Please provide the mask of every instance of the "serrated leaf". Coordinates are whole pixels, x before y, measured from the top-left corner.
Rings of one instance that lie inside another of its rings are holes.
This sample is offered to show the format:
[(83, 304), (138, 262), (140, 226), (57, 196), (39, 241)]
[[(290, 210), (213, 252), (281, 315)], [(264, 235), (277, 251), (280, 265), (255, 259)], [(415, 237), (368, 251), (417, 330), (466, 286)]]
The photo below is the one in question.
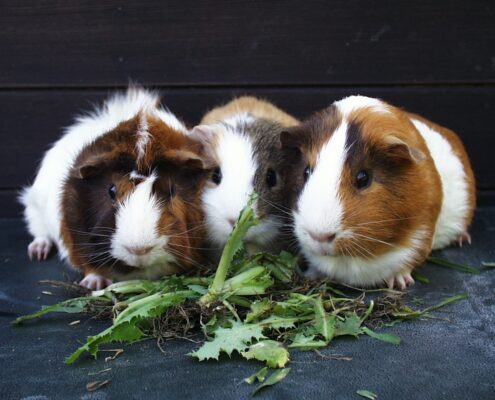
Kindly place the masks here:
[(362, 397), (366, 398), (370, 400), (376, 400), (378, 397), (378, 395), (370, 391), (366, 390), (358, 390), (356, 393)]
[(268, 367), (275, 368), (283, 368), (289, 360), (289, 353), (285, 347), (280, 343), (276, 341), (272, 340), (263, 340), (251, 345), (250, 345), (248, 350), (241, 352), (242, 356), (247, 359), (255, 359), (266, 363)]
[(329, 344), (325, 341), (321, 340), (315, 340), (315, 335), (306, 335), (302, 333), (297, 333), (292, 339), (292, 343), (287, 347), (292, 348), (296, 348), (302, 350), (309, 350), (325, 347)]
[(244, 380), (246, 383), (251, 384), (255, 383), (256, 381), (261, 382), (263, 382), (265, 380), (267, 373), (268, 375), (269, 368), (267, 367), (263, 367), (263, 368), (259, 370), (259, 371), (245, 379)]
[(326, 343), (330, 342), (334, 336), (335, 332), (336, 321), (336, 317), (327, 313), (324, 308), (321, 296), (319, 296), (315, 301), (314, 305), (315, 319), (315, 331), (324, 338)]
[(399, 336), (393, 334), (387, 333), (377, 333), (366, 327), (362, 327), (362, 332), (373, 338), (392, 344), (396, 345), (400, 345), (401, 340)]
[(275, 371), (259, 386), (252, 392), (252, 395), (254, 395), (262, 389), (266, 387), (271, 386), (276, 384), (282, 380), (287, 376), (291, 369), (292, 368), (283, 368), (285, 369), (280, 369)]
[(101, 299), (98, 297), (89, 296), (85, 297), (82, 297), (66, 300), (53, 305), (47, 306), (43, 306), (41, 310), (31, 314), (22, 316), (13, 321), (14, 324), (19, 324), (24, 321), (40, 317), (48, 313), (80, 313), (84, 311), (88, 304), (96, 300), (101, 301), (105, 301), (104, 297)]
[(88, 352), (95, 357), (102, 343), (118, 342), (124, 342), (131, 343), (141, 338), (144, 334), (137, 324), (142, 321), (161, 315), (169, 306), (180, 304), (188, 298), (196, 296), (191, 290), (171, 293), (157, 293), (138, 300), (132, 303), (114, 319), (113, 325), (97, 335), (88, 337), (86, 343), (64, 360), (68, 364), (73, 363), (84, 352)]
[(257, 319), (272, 309), (272, 302), (268, 299), (264, 298), (266, 299), (261, 300), (257, 300), (252, 303), (250, 307), (251, 311), (246, 315), (245, 322), (249, 323)]
[(344, 317), (344, 321), (337, 321), (335, 327), (335, 336), (351, 335), (357, 337), (361, 332), (361, 320), (354, 311), (348, 314)]
[(253, 340), (258, 340), (265, 339), (263, 332), (263, 328), (258, 324), (244, 324), (238, 321), (233, 321), (231, 327), (229, 328), (218, 327), (214, 332), (214, 336), (213, 340), (205, 342), (199, 349), (188, 354), (197, 358), (201, 361), (209, 359), (214, 359), (218, 360), (219, 356), (222, 352), (230, 356), (233, 351), (241, 352), (247, 349)]

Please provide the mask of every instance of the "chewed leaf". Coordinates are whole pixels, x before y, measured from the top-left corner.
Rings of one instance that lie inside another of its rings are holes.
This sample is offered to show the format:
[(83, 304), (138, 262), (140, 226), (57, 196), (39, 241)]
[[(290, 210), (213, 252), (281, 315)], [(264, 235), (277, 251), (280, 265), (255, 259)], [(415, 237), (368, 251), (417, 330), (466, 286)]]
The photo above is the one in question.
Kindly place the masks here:
[(289, 353), (285, 347), (280, 343), (276, 341), (272, 340), (262, 340), (250, 346), (248, 350), (241, 353), (244, 358), (249, 359), (255, 359), (261, 361), (266, 362), (267, 366), (273, 368), (283, 368), (289, 360)]
[(362, 397), (366, 398), (370, 400), (376, 400), (378, 397), (378, 395), (370, 391), (366, 390), (358, 390), (356, 393)]
[(265, 380), (267, 373), (268, 375), (269, 368), (267, 367), (263, 367), (263, 368), (259, 370), (259, 371), (245, 379), (244, 380), (246, 383), (251, 384), (255, 383), (256, 381), (261, 382), (263, 382)]
[(34, 313), (17, 318), (13, 323), (18, 324), (24, 321), (32, 319), (37, 318), (48, 313), (56, 312), (59, 313), (80, 313), (84, 311), (88, 304), (96, 300), (100, 301), (104, 301), (106, 299), (101, 299), (98, 297), (86, 296), (88, 297), (83, 297), (71, 299), (49, 306), (43, 306), (42, 309)]
[(252, 395), (254, 395), (260, 390), (263, 388), (274, 385), (282, 380), (287, 376), (291, 369), (292, 368), (283, 368), (285, 369), (280, 369), (275, 371), (266, 379), (264, 383), (259, 386), (253, 391)]
[(361, 332), (361, 320), (354, 311), (353, 313), (347, 314), (344, 321), (337, 321), (335, 328), (335, 336), (349, 335), (357, 337)]
[(141, 338), (145, 334), (135, 325), (139, 322), (161, 315), (168, 307), (182, 303), (189, 297), (194, 297), (197, 295), (192, 291), (179, 291), (165, 294), (158, 293), (142, 298), (133, 302), (115, 318), (113, 325), (97, 335), (88, 337), (86, 344), (79, 348), (64, 361), (68, 364), (72, 363), (85, 351), (89, 352), (91, 355), (96, 356), (100, 344), (114, 342), (126, 342), (131, 343)]
[(321, 348), (326, 346), (329, 344), (325, 341), (321, 340), (315, 340), (315, 335), (306, 335), (302, 333), (297, 333), (294, 337), (291, 344), (287, 347), (292, 348), (296, 348), (302, 350), (308, 350)]
[(262, 300), (257, 300), (253, 302), (250, 306), (251, 311), (246, 315), (245, 322), (249, 323), (257, 319), (272, 309), (272, 304), (270, 300), (266, 298)]
[(388, 333), (377, 333), (366, 327), (362, 327), (362, 332), (378, 340), (380, 340), (391, 344), (398, 345), (399, 345), (401, 341), (399, 337), (396, 335)]
[(197, 358), (201, 361), (209, 359), (214, 359), (218, 360), (220, 353), (223, 352), (230, 356), (233, 351), (241, 352), (247, 349), (253, 340), (259, 340), (265, 338), (262, 331), (262, 327), (257, 324), (245, 324), (233, 320), (231, 328), (225, 328), (219, 327), (214, 331), (215, 335), (214, 339), (206, 342), (197, 350), (189, 354)]

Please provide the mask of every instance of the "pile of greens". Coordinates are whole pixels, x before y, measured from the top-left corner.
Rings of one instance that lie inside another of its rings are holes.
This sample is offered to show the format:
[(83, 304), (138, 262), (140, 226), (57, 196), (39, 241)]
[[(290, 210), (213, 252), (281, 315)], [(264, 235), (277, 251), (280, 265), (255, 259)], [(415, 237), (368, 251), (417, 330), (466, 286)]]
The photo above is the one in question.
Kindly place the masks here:
[(405, 320), (427, 316), (431, 311), (467, 297), (463, 294), (446, 299), (439, 304), (420, 310), (405, 306), (402, 301), (402, 294), (389, 290), (361, 291), (353, 289), (343, 289), (354, 293), (353, 297), (326, 281), (309, 283), (299, 278), (295, 273), (297, 258), (286, 252), (275, 255), (264, 253), (248, 256), (243, 247), (243, 239), (248, 229), (258, 223), (252, 207), (256, 196), (252, 196), (246, 208), (242, 211), (224, 250), (216, 271), (195, 276), (170, 276), (157, 281), (137, 280), (114, 283), (103, 290), (48, 306), (33, 314), (17, 318), (16, 324), (52, 312), (104, 314), (112, 317), (112, 324), (98, 335), (88, 337), (86, 343), (66, 358), (66, 364), (72, 364), (85, 352), (96, 357), (100, 345), (113, 342), (131, 343), (146, 337), (180, 337), (191, 333), (194, 326), (201, 328), (205, 338), (203, 344), (189, 355), (199, 360), (218, 359), (223, 353), (229, 356), (235, 352), (247, 360), (254, 359), (266, 364), (261, 370), (245, 380), (248, 384), (261, 383), (255, 391), (278, 382), (289, 373), (290, 351), (297, 350), (322, 349), (337, 337), (366, 335), (396, 345), (400, 344), (400, 338), (393, 334), (377, 332), (378, 328)]

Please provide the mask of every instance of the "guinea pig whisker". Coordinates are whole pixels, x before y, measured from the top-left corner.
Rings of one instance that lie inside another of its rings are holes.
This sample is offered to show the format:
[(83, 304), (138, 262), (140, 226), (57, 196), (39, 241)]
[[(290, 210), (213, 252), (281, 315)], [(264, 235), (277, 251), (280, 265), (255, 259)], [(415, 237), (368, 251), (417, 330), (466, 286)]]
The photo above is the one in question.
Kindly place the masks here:
[(177, 247), (192, 249), (197, 250), (219, 250), (224, 248), (222, 247), (195, 247), (186, 245), (182, 245), (175, 243), (174, 242), (174, 246)]
[[(188, 256), (187, 256), (178, 249), (173, 249), (169, 247), (167, 247), (166, 251), (171, 254), (175, 256), (183, 259), (189, 262), (194, 266), (198, 267), (199, 268), (204, 270), (205, 266)], [(178, 264), (181, 269), (183, 269), (181, 265), (179, 264)]]
[(370, 221), (354, 225), (357, 226), (363, 226), (373, 224), (378, 224), (386, 222), (393, 222), (397, 221), (413, 219), (415, 217), (412, 217), (408, 218), (402, 218), (388, 219), (382, 220)]
[(259, 199), (263, 201), (274, 208), (286, 215), (291, 216), (292, 216), (292, 214), (291, 210), (280, 205), (276, 205), (260, 196), (259, 195)]
[(357, 240), (353, 239), (355, 240), (351, 240), (351, 245), (355, 252), (356, 251), (362, 257), (366, 259), (369, 259), (374, 257), (373, 253), (371, 252), (357, 241)]
[(391, 247), (397, 247), (395, 245), (381, 240), (368, 236), (354, 232), (353, 233), (353, 234), (362, 238), (369, 241), (380, 243), (387, 245)]

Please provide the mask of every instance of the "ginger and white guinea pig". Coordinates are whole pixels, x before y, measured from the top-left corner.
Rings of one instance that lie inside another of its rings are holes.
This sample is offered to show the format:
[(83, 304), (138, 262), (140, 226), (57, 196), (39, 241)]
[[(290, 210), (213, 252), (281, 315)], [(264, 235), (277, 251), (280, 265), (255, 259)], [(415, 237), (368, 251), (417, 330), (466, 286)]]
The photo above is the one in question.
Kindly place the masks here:
[(61, 259), (68, 259), (71, 265), (86, 274), (80, 284), (91, 289), (99, 289), (109, 284), (112, 279), (148, 278), (153, 279), (165, 275), (187, 271), (198, 263), (197, 251), (202, 245), (202, 226), (201, 191), (209, 174), (202, 144), (190, 138), (184, 125), (166, 109), (159, 107), (159, 98), (155, 93), (131, 86), (125, 94), (117, 94), (108, 99), (104, 105), (88, 115), (79, 117), (45, 155), (33, 185), (25, 189), (21, 196), (29, 231), (34, 239), (27, 249), (31, 258), (46, 259), (53, 245), (57, 246)]
[(283, 148), (287, 206), (293, 210), (293, 231), (309, 267), (308, 276), (326, 276), (336, 281), (362, 287), (378, 286), (385, 283), (390, 287), (403, 289), (414, 282), (410, 272), (422, 264), (432, 249), (439, 249), (455, 242), (470, 241), (468, 230), (475, 206), (475, 181), (468, 157), (460, 140), (455, 133), (414, 114), (403, 111), (378, 99), (359, 96), (352, 96), (336, 102), (281, 135), (281, 143)]
[(191, 136), (203, 142), (210, 150), (210, 158), (215, 160), (217, 166), (206, 185), (202, 197), (207, 235), (212, 245), (219, 250), (224, 246), (242, 209), (246, 204), (251, 193), (255, 191), (259, 195), (254, 208), (261, 222), (249, 230), (246, 236), (246, 248), (250, 253), (265, 250), (277, 251), (281, 241), (279, 237), (280, 229), (283, 224), (281, 216), (286, 212), (279, 206), (283, 202), (281, 196), (283, 185), (278, 174), (280, 158), (279, 135), (286, 128), (298, 124), (297, 120), (267, 101), (245, 96), (237, 98), (224, 105), (212, 110), (205, 115), (198, 126), (192, 130)]

